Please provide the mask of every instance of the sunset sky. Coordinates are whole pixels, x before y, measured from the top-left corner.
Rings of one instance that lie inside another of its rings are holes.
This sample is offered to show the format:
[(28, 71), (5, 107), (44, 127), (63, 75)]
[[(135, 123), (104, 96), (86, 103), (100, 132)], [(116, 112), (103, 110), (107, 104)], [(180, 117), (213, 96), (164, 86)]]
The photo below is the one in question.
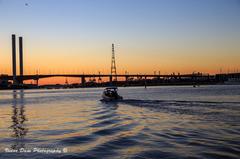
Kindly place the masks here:
[(40, 70), (40, 74), (57, 73), (98, 73), (99, 70), (103, 73), (110, 73), (111, 55), (111, 44), (115, 42), (117, 69), (118, 74), (126, 71), (133, 73), (151, 74), (155, 71), (161, 71), (162, 74), (174, 72), (187, 73), (195, 71), (213, 73), (219, 73), (220, 69), (224, 72), (240, 70), (240, 0), (0, 0), (0, 74), (11, 74), (11, 34), (15, 34), (18, 36), (23, 36), (24, 48), (24, 70), (25, 74), (35, 74), (36, 70)]

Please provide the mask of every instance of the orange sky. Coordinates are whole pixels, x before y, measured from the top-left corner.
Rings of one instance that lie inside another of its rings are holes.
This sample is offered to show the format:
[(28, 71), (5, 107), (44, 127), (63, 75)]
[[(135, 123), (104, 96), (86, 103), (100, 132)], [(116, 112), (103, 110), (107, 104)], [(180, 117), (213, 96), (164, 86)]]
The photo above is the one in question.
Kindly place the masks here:
[[(215, 48), (208, 47), (204, 48), (192, 48), (190, 47), (186, 48), (182, 46), (163, 46), (159, 43), (158, 48), (152, 48), (151, 46), (139, 47), (135, 46), (130, 48), (128, 45), (116, 44), (115, 51), (116, 49), (116, 58), (117, 72), (124, 75), (126, 71), (130, 73), (153, 74), (154, 71), (161, 71), (161, 74), (168, 74), (174, 72), (187, 73), (191, 73), (194, 71), (208, 73), (212, 74), (220, 72), (221, 68), (223, 73), (229, 71), (233, 72), (240, 68), (239, 58), (240, 60), (240, 54), (236, 54), (240, 52), (239, 48), (233, 49), (227, 46)], [(36, 74), (37, 70), (41, 74), (78, 74), (87, 73), (98, 74), (99, 70), (103, 74), (110, 74), (111, 58), (111, 44), (104, 46), (95, 46), (95, 48), (85, 45), (80, 46), (70, 49), (70, 46), (59, 49), (55, 46), (50, 46), (42, 48), (38, 48), (38, 46), (26, 47), (29, 45), (25, 43), (24, 52), (24, 70), (25, 74)], [(4, 51), (9, 53), (2, 58), (5, 59), (1, 65), (1, 73), (6, 74), (11, 74), (11, 50), (8, 46)], [(50, 78), (48, 79), (40, 80), (40, 84), (47, 83), (65, 83), (65, 78)], [(76, 82), (80, 82), (80, 79), (72, 79), (68, 78), (69, 83)], [(231, 52), (231, 55), (223, 54), (226, 52)], [(221, 57), (217, 55), (221, 53)]]

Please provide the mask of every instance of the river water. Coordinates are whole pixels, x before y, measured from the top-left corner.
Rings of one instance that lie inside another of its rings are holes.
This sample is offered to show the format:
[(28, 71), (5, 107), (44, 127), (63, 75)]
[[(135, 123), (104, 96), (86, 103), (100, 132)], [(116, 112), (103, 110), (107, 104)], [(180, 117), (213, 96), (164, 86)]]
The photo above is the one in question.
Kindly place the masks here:
[(118, 102), (104, 103), (100, 101), (103, 88), (66, 89), (52, 90), (14, 90), (0, 91), (0, 158), (102, 158), (134, 158), (138, 159), (163, 158), (240, 158), (240, 85), (227, 86), (221, 85), (215, 86), (202, 86), (194, 88), (190, 86), (179, 86), (149, 87), (146, 89), (141, 87), (123, 88), (119, 88), (119, 94), (123, 96), (125, 100)]

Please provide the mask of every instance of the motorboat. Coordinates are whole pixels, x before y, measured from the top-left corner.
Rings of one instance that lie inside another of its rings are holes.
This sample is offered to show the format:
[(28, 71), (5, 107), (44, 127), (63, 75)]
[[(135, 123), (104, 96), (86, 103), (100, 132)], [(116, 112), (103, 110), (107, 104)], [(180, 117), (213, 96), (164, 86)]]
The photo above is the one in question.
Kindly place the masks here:
[(102, 101), (111, 101), (122, 100), (123, 98), (123, 97), (119, 95), (117, 91), (118, 91), (118, 88), (116, 87), (108, 87), (104, 89), (102, 96)]

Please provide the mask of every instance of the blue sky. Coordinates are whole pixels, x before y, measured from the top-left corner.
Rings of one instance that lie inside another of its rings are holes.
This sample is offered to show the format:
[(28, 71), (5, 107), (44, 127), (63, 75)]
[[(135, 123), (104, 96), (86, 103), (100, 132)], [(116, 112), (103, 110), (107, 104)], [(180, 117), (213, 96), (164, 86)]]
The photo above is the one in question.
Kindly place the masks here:
[[(212, 31), (212, 33), (239, 31), (240, 21), (240, 0), (203, 0), (199, 1), (195, 0), (39, 0), (0, 0), (0, 15), (2, 23), (2, 29), (14, 32), (23, 32), (33, 31), (33, 33), (48, 33), (61, 31), (68, 34), (71, 33), (75, 34), (80, 32), (85, 32), (86, 34), (101, 33), (107, 36), (122, 34), (126, 34), (134, 32), (140, 32), (149, 35), (160, 33), (171, 34), (171, 32), (176, 33), (182, 31), (186, 33), (193, 31), (197, 35), (196, 31), (203, 32), (201, 33)], [(25, 5), (26, 2), (28, 6)]]

